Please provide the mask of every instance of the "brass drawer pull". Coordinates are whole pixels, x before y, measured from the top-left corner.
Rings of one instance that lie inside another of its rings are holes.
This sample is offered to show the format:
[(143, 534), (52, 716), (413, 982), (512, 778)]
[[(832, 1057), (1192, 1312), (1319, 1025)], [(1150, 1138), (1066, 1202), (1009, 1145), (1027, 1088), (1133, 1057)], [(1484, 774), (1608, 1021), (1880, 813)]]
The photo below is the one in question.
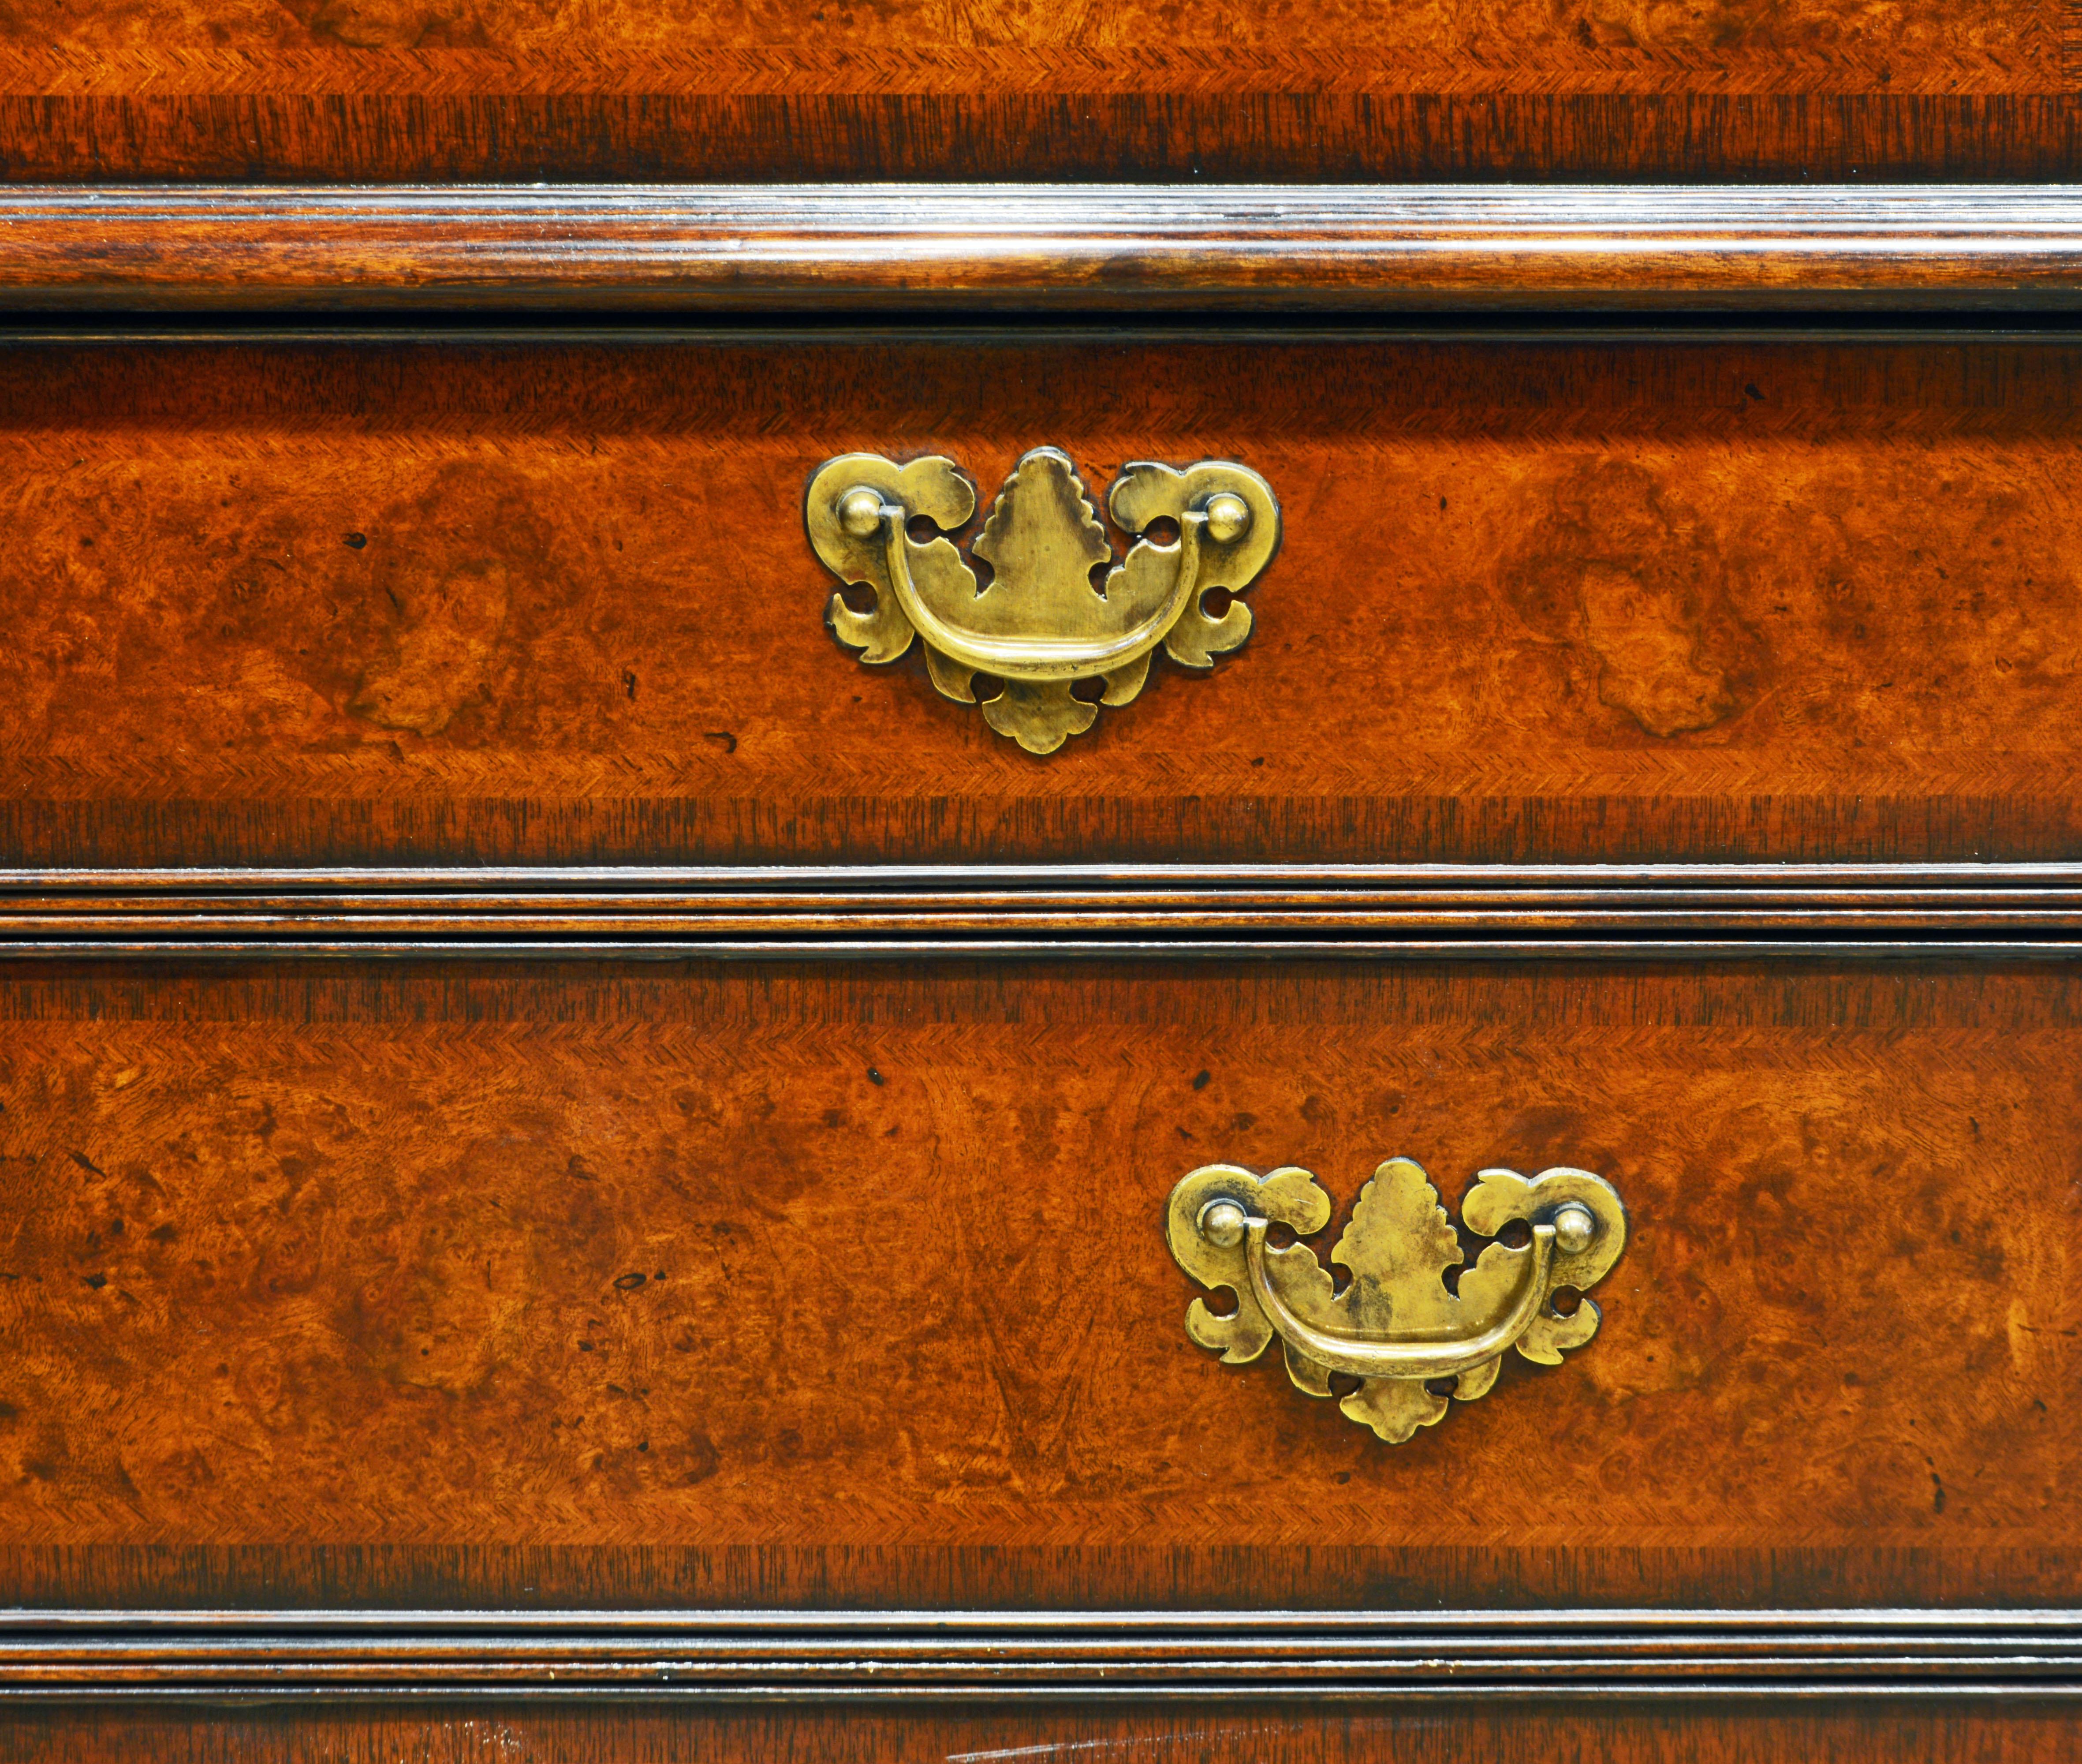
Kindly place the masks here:
[[(935, 688), (958, 703), (979, 703), (974, 677), (981, 673), (1003, 682), (981, 705), (988, 726), (1035, 753), (1048, 753), (1096, 721), (1098, 704), (1125, 706), (1140, 691), (1159, 644), (1181, 665), (1202, 669), (1245, 642), (1253, 617), (1241, 601), (1212, 611), (1206, 599), (1216, 589), (1241, 594), (1270, 561), (1280, 538), (1279, 509), (1265, 479), (1239, 464), (1206, 461), (1182, 471), (1150, 462), (1127, 465), (1111, 487), (1107, 505), (1118, 527), (1139, 537), (1119, 563), (1069, 456), (1047, 446), (1028, 452), (1006, 481), (971, 550), (995, 572), (985, 586), (946, 534), (965, 527), (976, 510), (976, 488), (950, 460), (935, 455), (901, 465), (877, 454), (851, 454), (827, 462), (811, 483), (805, 514), (817, 555), (842, 581), (875, 590), (873, 609), (857, 612), (834, 593), (827, 614), (835, 632), (870, 665), (893, 663), (919, 638)], [(1150, 538), (1150, 529), (1167, 520), (1178, 529), (1176, 539)], [(938, 530), (921, 543), (908, 529), (921, 518)], [(1099, 694), (1079, 695), (1077, 685), (1102, 681)]]
[(1267, 1235), (1277, 1226), (1307, 1237), (1329, 1224), (1333, 1203), (1309, 1171), (1287, 1166), (1262, 1177), (1236, 1165), (1204, 1166), (1179, 1182), (1169, 1201), (1167, 1239), (1178, 1264), (1207, 1289), (1233, 1288), (1237, 1309), (1219, 1316), (1196, 1298), (1186, 1315), (1188, 1336), (1235, 1365), (1255, 1361), (1278, 1334), (1291, 1380), (1309, 1395), (1330, 1396), (1333, 1374), (1363, 1381), (1340, 1404), (1343, 1412), (1394, 1444), (1444, 1417), (1449, 1394), (1430, 1388), (1432, 1381), (1456, 1380), (1450, 1395), (1465, 1402), (1487, 1394), (1507, 1349), (1547, 1365), (1591, 1340), (1601, 1314), (1587, 1298), (1566, 1315), (1553, 1302), (1564, 1289), (1580, 1293), (1610, 1270), (1626, 1242), (1626, 1214), (1612, 1186), (1588, 1171), (1557, 1167), (1529, 1180), (1507, 1169), (1484, 1170), (1461, 1207), (1464, 1224), (1477, 1235), (1494, 1238), (1516, 1221), (1528, 1227), (1523, 1246), (1491, 1243), (1451, 1290), (1443, 1277), (1465, 1259), (1439, 1195), (1419, 1164), (1399, 1156), (1384, 1162), (1364, 1188), (1330, 1258), (1352, 1275), (1342, 1293), (1307, 1244), (1274, 1247)]

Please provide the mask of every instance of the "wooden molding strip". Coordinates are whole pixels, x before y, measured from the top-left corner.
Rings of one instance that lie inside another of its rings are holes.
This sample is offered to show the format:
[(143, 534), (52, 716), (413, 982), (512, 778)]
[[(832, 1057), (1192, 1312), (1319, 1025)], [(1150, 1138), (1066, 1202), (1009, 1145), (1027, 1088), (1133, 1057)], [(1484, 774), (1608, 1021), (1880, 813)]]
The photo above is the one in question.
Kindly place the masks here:
[(0, 941), (0, 959), (349, 960), (377, 958), (481, 960), (687, 960), (772, 962), (1050, 960), (1143, 961), (1328, 960), (1522, 961), (1562, 959), (1684, 963), (1779, 960), (1811, 962), (1942, 960), (1981, 963), (2066, 962), (2082, 960), (2082, 939), (1898, 935), (1857, 938), (1566, 937), (1361, 938), (1001, 936), (968, 938), (745, 937), (619, 939), (596, 934), (556, 938), (452, 938), (429, 935), (296, 939), (133, 936)]
[(308, 1698), (315, 1695), (682, 1695), (817, 1699), (1204, 1695), (1281, 1698), (1581, 1694), (2071, 1695), (2082, 1691), (2082, 1613), (2025, 1611), (1609, 1612), (1380, 1614), (1004, 1614), (286, 1612), (11, 1612), (0, 1624), (0, 1696)]
[(2082, 897), (2082, 863), (1731, 862), (1351, 863), (988, 863), (674, 865), (204, 866), (144, 867), (0, 867), (0, 897), (349, 894), (585, 894), (816, 893), (861, 895), (908, 892), (1191, 890), (1406, 891), (1435, 894), (1498, 889), (1573, 890), (1588, 893), (1770, 891), (1803, 896), (1815, 891), (1906, 890), (1950, 896), (1994, 891), (2059, 892)]
[(1189, 867), (640, 870), (0, 871), (0, 952), (13, 955), (464, 954), (523, 957), (558, 955), (770, 956), (1060, 954), (1095, 956), (1586, 955), (1928, 954), (2066, 959), (2082, 946), (2082, 866), (2005, 867), (1684, 866), (1206, 867)]
[(475, 187), (16, 186), (0, 190), (0, 310), (89, 311), (748, 310), (2059, 310), (2082, 297), (2082, 189), (2063, 187), (1163, 186), (1160, 185), (478, 186)]
[(0, 960), (173, 957), (205, 960), (410, 958), (483, 960), (910, 961), (946, 960), (1509, 960), (1561, 959), (1649, 961), (1787, 960), (1821, 961), (1942, 959), (1979, 962), (2064, 962), (2082, 958), (2082, 938), (2038, 935), (1973, 936), (1906, 931), (1857, 935), (1486, 934), (1477, 931), (1452, 936), (1328, 935), (1133, 935), (1011, 930), (986, 935), (648, 935), (634, 938), (606, 928), (554, 935), (447, 935), (423, 928), (339, 935), (153, 934), (150, 931), (0, 938)]

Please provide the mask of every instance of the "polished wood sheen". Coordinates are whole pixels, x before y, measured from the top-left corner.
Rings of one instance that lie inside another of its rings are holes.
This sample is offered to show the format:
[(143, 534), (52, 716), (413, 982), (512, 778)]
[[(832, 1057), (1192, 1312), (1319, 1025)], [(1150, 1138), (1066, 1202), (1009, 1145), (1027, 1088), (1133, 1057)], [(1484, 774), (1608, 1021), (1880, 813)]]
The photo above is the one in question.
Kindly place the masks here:
[[(2082, 554), (2082, 344), (2041, 338), (1222, 337), (984, 332), (799, 335), (19, 344), (0, 356), (0, 463), (14, 533), (0, 595), (0, 862), (13, 866), (1054, 861), (2071, 860), (2082, 854), (2077, 554)], [(916, 656), (887, 670), (860, 667), (822, 625), (830, 582), (803, 537), (802, 488), (821, 461), (844, 450), (946, 449), (993, 489), (1021, 452), (1062, 445), (1099, 484), (1133, 458), (1238, 458), (1271, 481), (1286, 510), (1284, 547), (1254, 592), (1255, 634), (1208, 676), (1177, 670), (1103, 728), (1047, 759), (1029, 756), (934, 692)]]
[(369, 311), (529, 310), (995, 312), (1490, 310), (2071, 310), (2082, 297), (2082, 196), (2062, 187), (1683, 188), (1544, 185), (1491, 190), (1464, 186), (739, 187), (318, 188), (0, 187), (0, 298), (16, 310)]
[(2067, 178), (2078, 163), (2077, 28), (2071, 7), (2012, 0), (1916, 0), (1878, 8), (1850, 0), (1730, 0), (1710, 6), (1657, 6), (1639, 0), (1465, 0), (1438, 6), (1368, 6), (1345, 0), (1258, 10), (1187, 2), (1036, 6), (900, 0), (866, 13), (812, 0), (491, 3), (491, 0), (24, 0), (0, 32), (0, 156), (13, 178), (440, 180), (693, 178), (1298, 179), (1578, 178), (1680, 180)]
[[(0, 994), (0, 1151), (10, 1175), (0, 1282), (0, 1600), (32, 1607), (1288, 1609), (2071, 1606), (2082, 1599), (2082, 1527), (2075, 1504), (2077, 1196), (2070, 1173), (2082, 978), (2071, 969), (1933, 961), (1886, 971), (1810, 960), (1730, 966), (914, 964), (908, 967), (17, 964)], [(1494, 1398), (1392, 1451), (1264, 1366), (1239, 1374), (1191, 1345), (1160, 1217), (1178, 1175), (1211, 1159), (1308, 1164), (1345, 1209), (1389, 1152), (1418, 1156), (1455, 1197), (1481, 1166), (1576, 1163), (1613, 1178), (1633, 1221), (1597, 1341), (1562, 1369), (1511, 1365)]]

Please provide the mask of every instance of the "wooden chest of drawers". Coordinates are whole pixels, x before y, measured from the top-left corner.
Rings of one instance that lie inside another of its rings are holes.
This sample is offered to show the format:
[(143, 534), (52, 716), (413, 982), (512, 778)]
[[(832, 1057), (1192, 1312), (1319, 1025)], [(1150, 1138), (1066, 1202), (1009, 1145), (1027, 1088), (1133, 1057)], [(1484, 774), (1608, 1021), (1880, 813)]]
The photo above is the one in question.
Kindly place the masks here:
[(2082, 1657), (2076, 1079), (2082, 1046), (2082, 228), (2073, 20), (2017, 6), (1207, 10), (482, 6), (140, 2), (0, 20), (0, 483), (9, 534), (0, 633), (0, 1759), (861, 1760), (2042, 1760), (2073, 1756)]

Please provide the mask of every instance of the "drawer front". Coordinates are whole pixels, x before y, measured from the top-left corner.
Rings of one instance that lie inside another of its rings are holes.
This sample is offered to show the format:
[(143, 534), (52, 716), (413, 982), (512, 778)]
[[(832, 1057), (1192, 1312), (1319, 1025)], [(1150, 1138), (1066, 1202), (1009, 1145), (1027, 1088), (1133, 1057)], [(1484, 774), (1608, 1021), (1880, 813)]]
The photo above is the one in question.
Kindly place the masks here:
[[(2071, 787), (2078, 762), (2076, 388), (2082, 350), (2061, 340), (1127, 340), (1044, 335), (887, 340), (27, 344), (0, 357), (0, 465), (15, 536), (0, 607), (0, 863), (36, 867), (1032, 862), (2039, 861), (2082, 855)], [(804, 535), (804, 494), (821, 464), (845, 453), (949, 457), (981, 491), (958, 538), (968, 547), (1022, 455), (1061, 448), (1098, 508), (1129, 462), (1230, 460), (1261, 475), (1280, 506), (1280, 547), (1250, 588), (1250, 637), (1203, 669), (1160, 656), (1140, 697), (1038, 758), (929, 680), (921, 644), (887, 665), (864, 665), (824, 624), (836, 578)]]
[[(10, 1175), (0, 1288), (0, 1602), (37, 1607), (1295, 1610), (2062, 1607), (2082, 1598), (2076, 1405), (2077, 982), (2067, 969), (1811, 963), (1687, 971), (1639, 964), (721, 965), (15, 967), (0, 998), (0, 1140)], [(1276, 1361), (1224, 1366), (1186, 1336), (1193, 1285), (1165, 1246), (1166, 1196), (1196, 1166), (1307, 1167), (1338, 1202), (1326, 1253), (1365, 1178), (1394, 1154), (1418, 1159), (1455, 1209), (1478, 1169), (1597, 1171), (1625, 1197), (1629, 1241), (1596, 1293), (1603, 1327), (1558, 1366), (1511, 1358), (1493, 1391), (1393, 1446), (1292, 1385)]]

